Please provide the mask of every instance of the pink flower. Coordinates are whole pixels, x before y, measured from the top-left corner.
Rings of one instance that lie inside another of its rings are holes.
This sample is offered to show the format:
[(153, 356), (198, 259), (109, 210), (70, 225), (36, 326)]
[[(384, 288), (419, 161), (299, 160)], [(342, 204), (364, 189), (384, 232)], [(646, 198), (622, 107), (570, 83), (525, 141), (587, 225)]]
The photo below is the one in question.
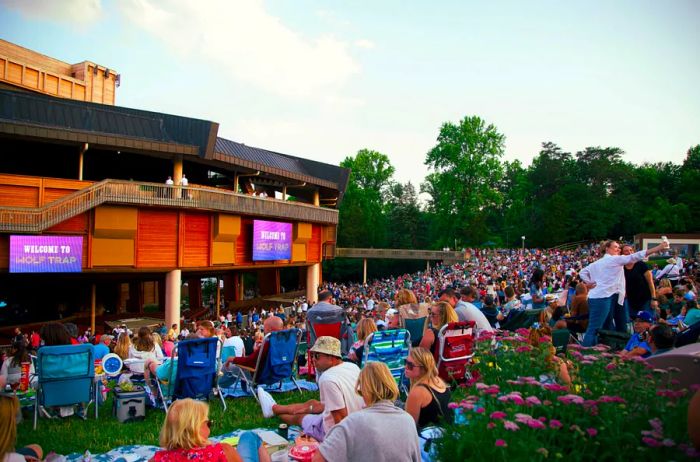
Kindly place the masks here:
[(517, 347), (515, 351), (518, 353), (528, 352), (532, 350), (532, 347), (528, 345), (524, 345)]
[(594, 428), (591, 427), (586, 430), (588, 434), (590, 437), (594, 437), (598, 434), (598, 430)]
[(479, 414), (483, 413), (485, 412), (485, 408), (483, 407), (480, 407), (476, 408), (475, 412)]
[(501, 439), (497, 439), (495, 442), (495, 446), (498, 447), (507, 447), (507, 444), (505, 440)]
[(505, 429), (511, 431), (517, 431), (521, 428), (515, 422), (507, 420), (504, 420), (503, 423)]
[(510, 398), (513, 403), (517, 405), (524, 405), (525, 403), (525, 402), (520, 396), (514, 395), (516, 396), (511, 396)]
[(562, 423), (559, 421), (555, 419), (551, 419), (549, 423), (550, 428), (555, 429), (561, 428), (562, 427)]
[(529, 415), (520, 413), (516, 413), (515, 416), (515, 421), (518, 422), (522, 423), (526, 423), (531, 420), (533, 420), (533, 417)]
[(535, 451), (540, 454), (546, 458), (548, 457), (549, 452), (546, 448), (542, 447), (539, 448)]
[(544, 406), (549, 406), (553, 403), (549, 400), (544, 400), (543, 403)]
[(661, 446), (661, 443), (655, 439), (650, 437), (643, 437), (642, 440), (647, 446), (651, 447), (656, 448)]
[(496, 424), (494, 422), (490, 422), (487, 424), (487, 428), (490, 429), (492, 429), (496, 427)]
[(525, 398), (525, 402), (529, 405), (540, 405), (542, 404), (538, 397), (534, 396), (527, 396), (529, 397)]
[(490, 418), (496, 420), (504, 419), (508, 415), (504, 412), (500, 411), (495, 411), (490, 414)]
[(614, 363), (610, 363), (604, 368), (607, 370), (612, 370), (616, 368), (618, 366)]
[(549, 391), (559, 392), (568, 390), (567, 387), (557, 384), (553, 383), (551, 384), (547, 384), (543, 385), (543, 388)]
[(539, 420), (535, 419), (532, 419), (526, 423), (530, 428), (535, 429), (544, 429), (546, 428), (544, 424)]
[(551, 337), (549, 336), (544, 335), (540, 337), (539, 342), (540, 343), (551, 343)]
[(666, 438), (661, 441), (662, 445), (668, 447), (672, 447), (676, 445), (675, 441), (669, 438)]
[(451, 402), (449, 403), (448, 404), (448, 408), (453, 410), (459, 407), (459, 404), (455, 402)]
[(583, 404), (585, 400), (584, 399), (583, 397), (573, 394), (568, 394), (563, 396), (559, 396), (557, 399), (565, 404)]
[(663, 433), (663, 422), (658, 418), (653, 418), (648, 421), (652, 428), (656, 431), (660, 433)]

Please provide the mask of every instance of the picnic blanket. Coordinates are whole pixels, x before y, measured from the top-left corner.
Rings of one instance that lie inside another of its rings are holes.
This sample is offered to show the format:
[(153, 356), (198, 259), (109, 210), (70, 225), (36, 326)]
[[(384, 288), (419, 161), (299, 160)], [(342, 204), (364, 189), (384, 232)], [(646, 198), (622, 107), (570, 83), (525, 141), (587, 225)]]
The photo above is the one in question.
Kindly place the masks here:
[[(251, 396), (251, 393), (244, 391), (241, 387), (241, 381), (239, 381), (235, 387), (221, 388), (222, 393), (224, 397), (242, 397)], [(296, 390), (296, 388), (291, 380), (283, 381), (281, 388), (277, 384), (269, 386), (262, 386), (269, 392), (287, 392)], [(298, 379), (297, 382), (300, 388), (309, 391), (318, 391), (318, 384), (306, 380)]]

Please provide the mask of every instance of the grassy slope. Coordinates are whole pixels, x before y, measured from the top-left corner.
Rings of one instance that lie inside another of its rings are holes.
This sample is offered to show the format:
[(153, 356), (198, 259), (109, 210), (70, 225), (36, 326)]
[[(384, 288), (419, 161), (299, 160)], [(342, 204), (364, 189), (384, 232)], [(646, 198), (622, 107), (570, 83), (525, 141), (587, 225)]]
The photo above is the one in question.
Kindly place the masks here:
[[(120, 424), (112, 414), (112, 397), (100, 407), (98, 422), (94, 418), (94, 407), (90, 407), (89, 418), (85, 421), (75, 417), (53, 420), (39, 419), (37, 431), (32, 431), (32, 413), (25, 413), (23, 422), (18, 426), (18, 435), (17, 448), (34, 442), (41, 445), (45, 452), (54, 451), (59, 454), (82, 453), (87, 449), (93, 454), (103, 453), (120, 446), (133, 444), (158, 445), (158, 437), (165, 413), (161, 410), (147, 409), (145, 421)], [(275, 428), (281, 423), (278, 419), (264, 419), (256, 401), (251, 397), (247, 398), (226, 399), (228, 410), (223, 413), (223, 407), (218, 399), (210, 403), (210, 418), (214, 420), (211, 435), (220, 435), (238, 429), (246, 429), (262, 427)], [(304, 401), (311, 398), (318, 399), (318, 392), (304, 392), (302, 396), (297, 392), (272, 394), (280, 404)]]

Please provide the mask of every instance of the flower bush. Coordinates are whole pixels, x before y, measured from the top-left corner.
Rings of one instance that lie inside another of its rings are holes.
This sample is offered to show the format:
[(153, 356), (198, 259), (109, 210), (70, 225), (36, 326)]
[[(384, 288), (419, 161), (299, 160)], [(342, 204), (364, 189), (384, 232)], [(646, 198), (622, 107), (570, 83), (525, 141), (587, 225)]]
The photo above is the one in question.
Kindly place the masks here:
[(687, 431), (687, 412), (689, 400), (696, 389), (678, 389), (674, 377), (678, 370), (653, 370), (642, 360), (624, 360), (601, 345), (587, 349), (570, 344), (566, 356), (572, 383), (567, 386), (558, 381), (556, 363), (551, 360), (551, 343), (547, 336), (535, 348), (528, 341), (528, 330), (520, 330), (514, 333), (485, 334), (475, 345), (475, 368), (479, 374), (479, 382), (456, 389), (450, 406), (455, 412), (455, 423), (436, 444), (437, 458), (442, 461), (473, 460), (478, 457), (487, 460), (540, 460), (565, 458), (569, 460), (688, 460), (700, 456), (689, 443)]

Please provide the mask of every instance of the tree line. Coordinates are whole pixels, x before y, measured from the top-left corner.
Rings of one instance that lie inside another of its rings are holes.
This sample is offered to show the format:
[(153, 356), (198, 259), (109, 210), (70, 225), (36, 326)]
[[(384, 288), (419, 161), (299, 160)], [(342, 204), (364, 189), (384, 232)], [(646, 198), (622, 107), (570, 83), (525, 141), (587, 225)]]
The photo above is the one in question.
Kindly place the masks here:
[[(395, 170), (386, 154), (366, 149), (344, 159), (340, 166), (352, 169), (347, 191), (341, 204), (337, 245), (343, 247), (437, 249), (492, 246), (497, 247), (520, 247), (524, 235), (528, 247), (552, 247), (564, 243), (632, 235), (645, 232), (686, 233), (699, 231), (700, 197), (696, 191), (700, 183), (700, 144), (690, 148), (682, 165), (662, 161), (637, 165), (623, 160), (624, 151), (616, 147), (587, 147), (575, 153), (566, 152), (553, 142), (544, 142), (540, 151), (527, 168), (519, 160), (503, 161), (505, 137), (496, 127), (477, 116), (469, 116), (456, 123), (446, 122), (441, 126), (435, 145), (426, 155), (427, 176), (419, 185), (397, 182), (393, 177)], [(328, 269), (340, 269), (337, 264)]]

